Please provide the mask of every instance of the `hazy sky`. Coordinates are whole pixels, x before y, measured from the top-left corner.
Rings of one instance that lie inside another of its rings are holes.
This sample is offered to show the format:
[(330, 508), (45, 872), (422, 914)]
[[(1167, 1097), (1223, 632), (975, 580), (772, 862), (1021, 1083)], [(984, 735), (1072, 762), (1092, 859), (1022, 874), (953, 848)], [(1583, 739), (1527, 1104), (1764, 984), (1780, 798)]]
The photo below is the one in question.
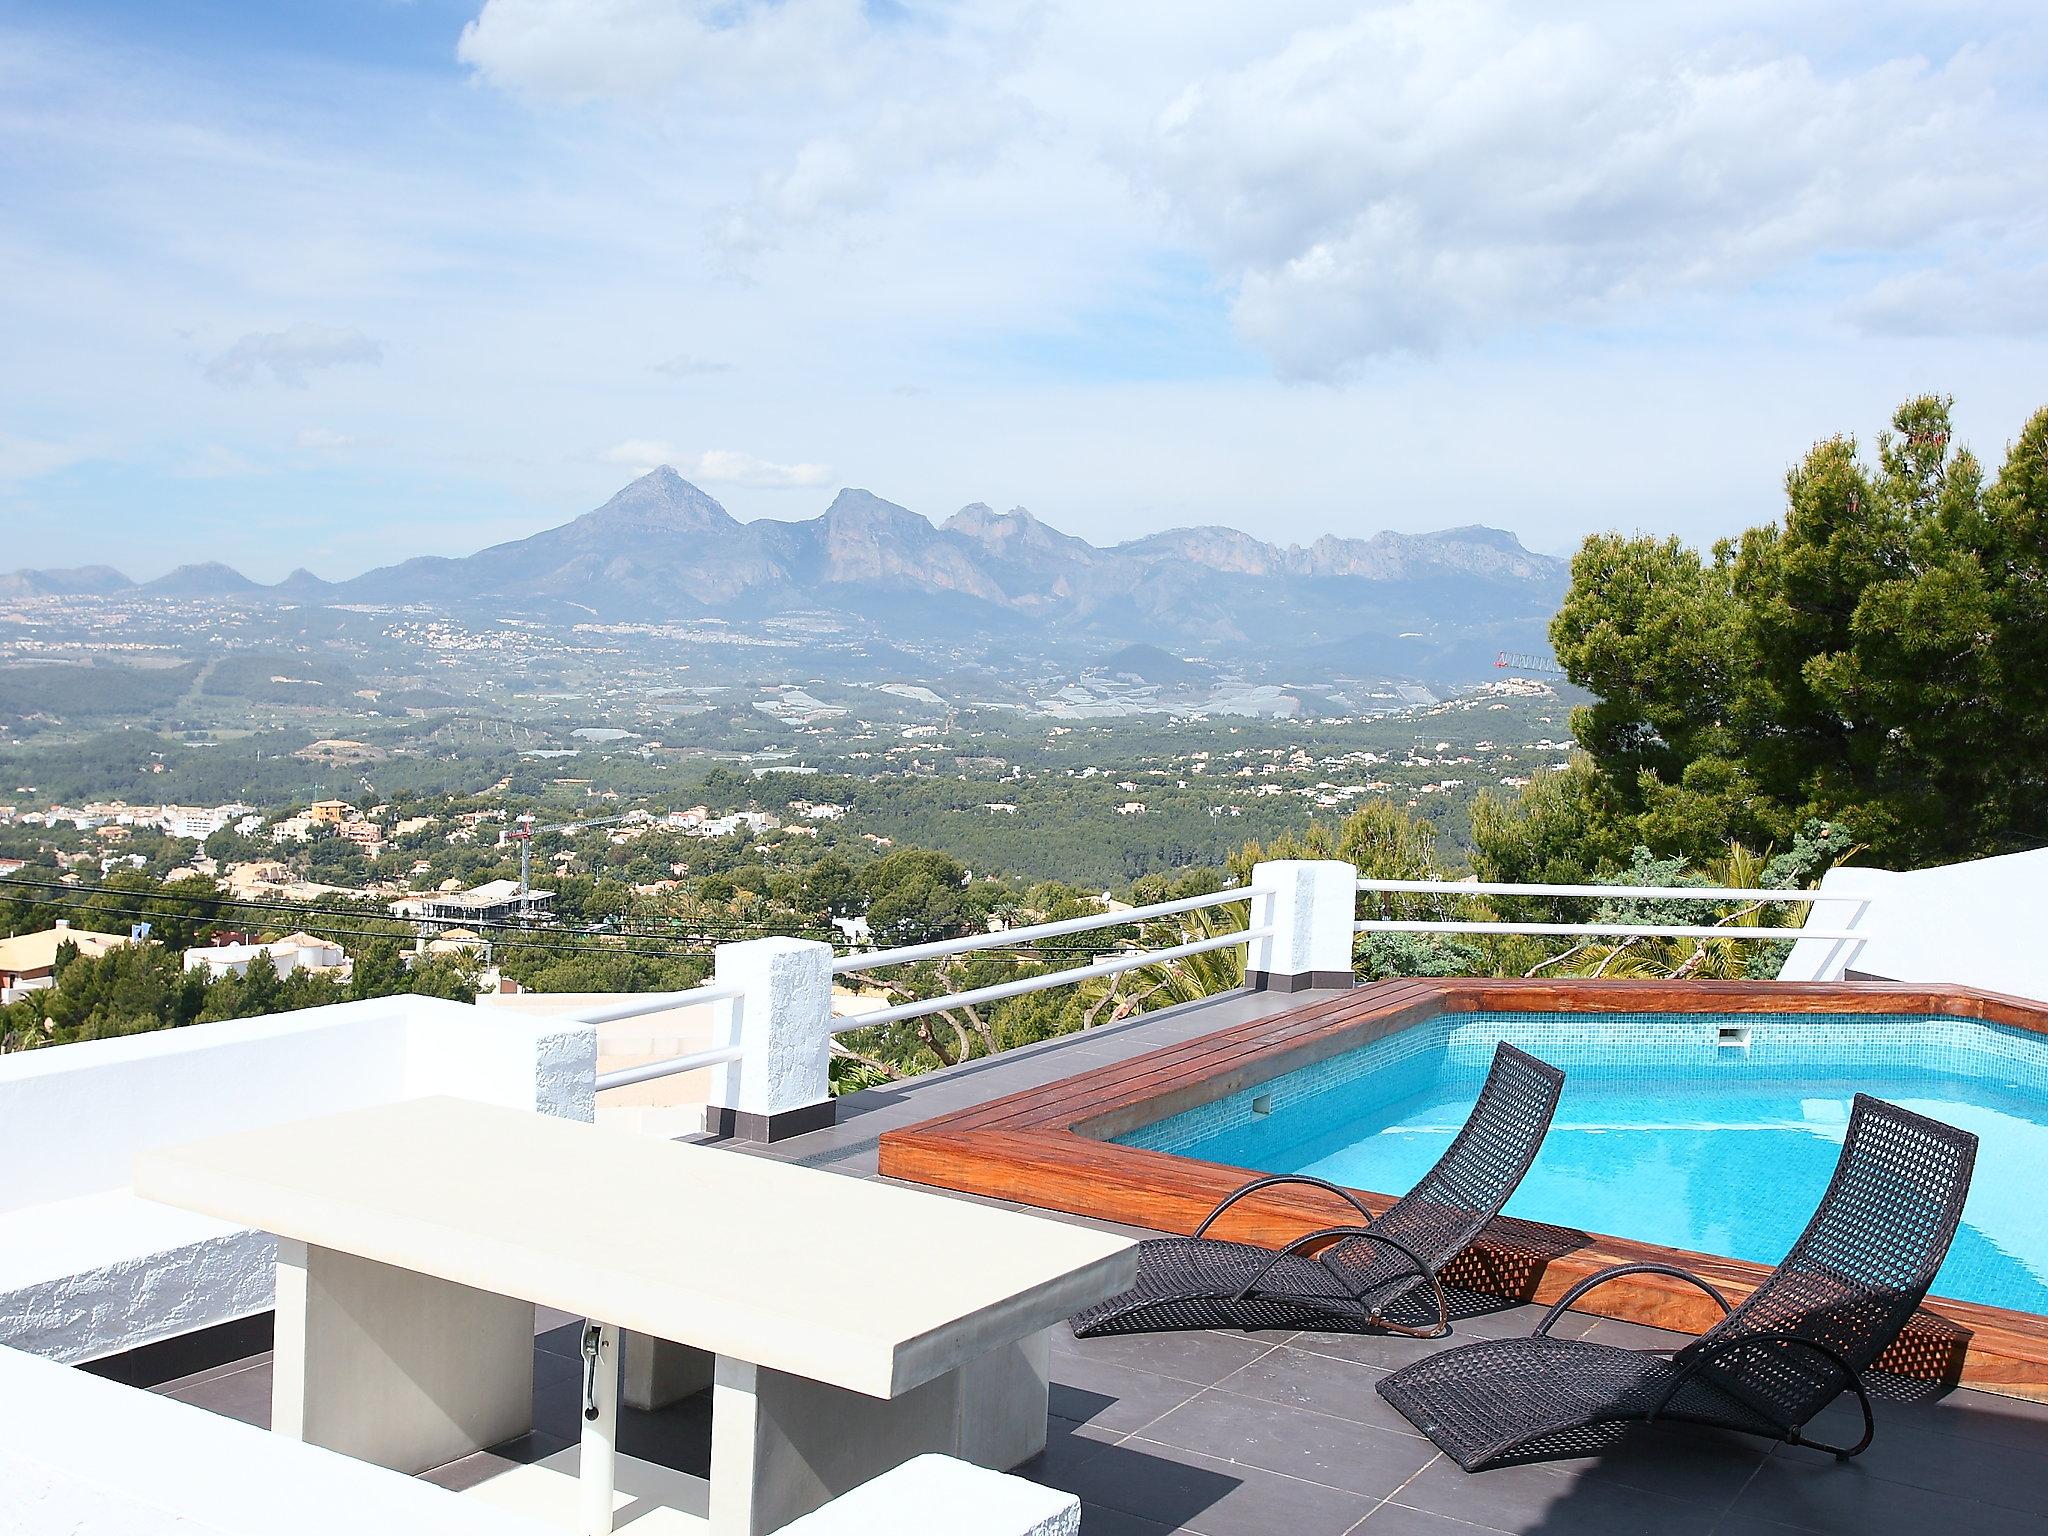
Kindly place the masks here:
[(1783, 469), (1819, 435), (1874, 431), (1907, 392), (1953, 391), (1964, 436), (1994, 460), (2048, 387), (2048, 24), (2038, 0), (1321, 3), (1317, 0), (135, 0), (0, 1), (0, 567), (110, 561), (138, 576), (213, 557), (271, 579), (300, 564), (334, 577), (415, 553), (458, 553), (565, 520), (654, 462), (671, 462), (743, 517), (806, 517), (855, 484), (939, 518), (971, 500), (1018, 505), (1102, 543), (1182, 522), (1227, 522), (1277, 540), (1488, 521), (1556, 551), (1597, 527), (1651, 528), (1705, 539), (1776, 514)]

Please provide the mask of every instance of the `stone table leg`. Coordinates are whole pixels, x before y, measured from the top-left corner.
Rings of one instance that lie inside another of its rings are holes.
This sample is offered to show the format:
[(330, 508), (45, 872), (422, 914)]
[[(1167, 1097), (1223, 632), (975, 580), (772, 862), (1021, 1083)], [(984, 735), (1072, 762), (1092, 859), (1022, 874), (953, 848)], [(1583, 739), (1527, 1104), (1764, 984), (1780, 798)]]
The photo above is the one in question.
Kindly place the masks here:
[(721, 1356), (717, 1359), (714, 1389), (710, 1511), (712, 1536), (764, 1536), (917, 1454), (937, 1452), (1005, 1471), (1043, 1450), (1047, 1425), (1049, 1334), (1041, 1333), (1004, 1346), (887, 1401)]
[(621, 1399), (627, 1407), (641, 1411), (656, 1411), (712, 1386), (714, 1357), (707, 1352), (666, 1340), (628, 1331), (621, 1334), (624, 1371)]
[(533, 1306), (526, 1302), (283, 1238), (279, 1242), (272, 1426), (276, 1432), (412, 1475), (527, 1432), (532, 1426)]

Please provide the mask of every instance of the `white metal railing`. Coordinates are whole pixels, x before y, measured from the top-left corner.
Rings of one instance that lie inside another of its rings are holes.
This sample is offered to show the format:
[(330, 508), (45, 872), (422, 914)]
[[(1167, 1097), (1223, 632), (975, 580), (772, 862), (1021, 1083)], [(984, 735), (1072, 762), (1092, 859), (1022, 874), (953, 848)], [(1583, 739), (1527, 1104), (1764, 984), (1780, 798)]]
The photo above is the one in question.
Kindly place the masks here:
[[(1106, 957), (1089, 964), (854, 1014), (834, 1015), (830, 1028), (835, 1035), (885, 1025), (958, 1007), (971, 1007), (1251, 942), (1271, 935), (1271, 928), (1246, 928), (1174, 946)], [(1015, 947), (1044, 939), (1123, 926), (1254, 899), (1266, 892), (1256, 887), (1244, 887), (1126, 909), (929, 943), (836, 957), (830, 968), (837, 975), (991, 949)]]
[(683, 1007), (737, 999), (742, 993), (741, 987), (706, 984), (699, 987), (676, 992), (645, 994), (629, 994), (619, 1003), (580, 1009), (576, 1016), (583, 1021), (594, 1024), (614, 1022)]
[(596, 1091), (601, 1092), (738, 1060), (743, 1054), (743, 1046), (733, 1044), (646, 1063), (597, 1075)]
[(1272, 928), (1238, 930), (1158, 950), (1136, 951), (1081, 966), (967, 990), (930, 999), (918, 1000), (860, 1014), (834, 1015), (832, 1034), (884, 1025), (957, 1007), (967, 1007), (1110, 975), (1271, 937)]
[[(1420, 894), (1463, 896), (1563, 897), (1639, 900), (1669, 900), (1726, 903), (1811, 905), (1822, 901), (1845, 902), (1855, 907), (1849, 922), (1860, 921), (1870, 898), (1835, 896), (1813, 890), (1373, 879), (1363, 877), (1356, 883), (1361, 893)], [(1363, 919), (1352, 924), (1355, 932), (1457, 933), (1602, 938), (1721, 938), (1789, 942), (1797, 939), (1852, 940), (1867, 937), (1854, 928), (1778, 927), (1727, 925), (1530, 922), (1510, 920), (1472, 921), (1457, 919)]]
[[(619, 1002), (578, 1010), (578, 1020), (592, 1025), (620, 1021), (685, 1007), (738, 1000), (744, 991), (739, 986), (711, 984), (681, 991), (650, 994), (632, 994)], [(597, 1093), (738, 1060), (742, 1048), (735, 1044), (639, 1064), (632, 1067), (598, 1074), (595, 1085)]]
[(1264, 893), (1255, 888), (1245, 887), (1127, 909), (967, 936), (961, 938), (846, 955), (834, 958), (831, 968), (835, 975), (927, 960), (975, 951), (1013, 947), (1050, 938), (1126, 925), (1247, 900)]
[(1635, 899), (1660, 899), (1805, 903), (1821, 900), (1861, 899), (1832, 896), (1812, 890), (1693, 887), (1660, 887), (1590, 884), (1562, 884), (1413, 880), (1362, 878), (1356, 883), (1362, 892), (1381, 892), (1461, 895), (1620, 897)]
[[(1138, 907), (952, 939), (834, 957), (829, 966), (833, 976), (978, 951), (1013, 948), (1045, 939), (1118, 927), (1254, 899), (1262, 891), (1246, 887)], [(1163, 949), (1116, 955), (1085, 965), (858, 1014), (833, 1016), (829, 1029), (835, 1034), (891, 1023), (955, 1007), (974, 1006), (1267, 938), (1272, 930), (1246, 928)], [(635, 996), (622, 1002), (580, 1011), (579, 1018), (596, 1025), (695, 1005), (739, 1000), (744, 988), (710, 984), (685, 991)], [(600, 1074), (595, 1085), (600, 1092), (728, 1063), (741, 1058), (743, 1047), (732, 1044)]]
[[(1114, 929), (1262, 898), (1273, 900), (1247, 917), (1247, 926), (1155, 949), (1120, 950), (1075, 966), (856, 1013), (819, 1015), (807, 1000), (785, 1026), (769, 997), (785, 983), (774, 981), (760, 999), (740, 983), (708, 984), (687, 991), (636, 996), (583, 1011), (581, 1018), (595, 1025), (694, 1005), (725, 1003), (728, 1044), (598, 1075), (599, 1092), (741, 1061), (749, 1050), (737, 1041), (742, 1026), (737, 1007), (765, 1007), (760, 1024), (773, 1034), (789, 1028), (838, 1035), (1111, 976), (1223, 949), (1270, 941), (1301, 970), (1301, 943), (1346, 950), (1345, 932), (1508, 934), (1573, 938), (1681, 938), (1789, 942), (1804, 939), (1859, 943), (1868, 936), (1857, 929), (1871, 898), (1807, 890), (1459, 881), (1356, 879), (1355, 889), (1364, 894), (1457, 897), (1557, 897), (1810, 907), (1821, 902), (1847, 903), (1849, 927), (1771, 927), (1706, 924), (1379, 918), (1354, 919), (1348, 870), (1335, 889), (1304, 906), (1298, 879), (1331, 865), (1262, 865), (1257, 883), (1210, 894), (952, 939), (835, 956), (822, 944), (808, 944), (811, 983), (824, 991), (830, 978), (983, 951), (1022, 949), (1043, 940)], [(1254, 952), (1247, 963), (1272, 964)]]
[(1501, 921), (1421, 920), (1367, 920), (1354, 923), (1355, 932), (1432, 932), (1481, 934), (1494, 933), (1542, 936), (1712, 938), (1792, 942), (1800, 938), (1842, 940), (1865, 937), (1852, 929), (1780, 928), (1749, 926), (1559, 923)]

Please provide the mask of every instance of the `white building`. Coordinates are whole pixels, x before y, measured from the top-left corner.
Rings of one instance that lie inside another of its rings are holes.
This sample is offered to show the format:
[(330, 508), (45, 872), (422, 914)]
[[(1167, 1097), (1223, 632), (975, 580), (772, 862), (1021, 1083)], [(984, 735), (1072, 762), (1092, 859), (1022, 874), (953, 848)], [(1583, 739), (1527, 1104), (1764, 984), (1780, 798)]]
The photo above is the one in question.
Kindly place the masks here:
[(68, 920), (59, 920), (51, 928), (0, 939), (0, 1004), (14, 1002), (27, 992), (53, 986), (55, 965), (59, 950), (68, 943), (82, 956), (95, 959), (113, 949), (134, 942), (131, 938), (74, 928)]
[(544, 890), (522, 891), (518, 881), (507, 879), (485, 883), (467, 891), (447, 892), (402, 899), (390, 904), (395, 915), (422, 921), (455, 924), (497, 921), (516, 921), (524, 917), (545, 915), (555, 893)]
[(189, 840), (203, 840), (240, 818), (250, 815), (253, 808), (238, 803), (211, 807), (164, 805), (154, 819), (154, 825), (168, 836)]
[(184, 969), (188, 971), (206, 970), (214, 980), (227, 975), (244, 976), (255, 957), (268, 953), (275, 973), (282, 978), (300, 970), (334, 974), (346, 970), (349, 960), (339, 943), (302, 932), (265, 944), (229, 944), (191, 948), (184, 953)]

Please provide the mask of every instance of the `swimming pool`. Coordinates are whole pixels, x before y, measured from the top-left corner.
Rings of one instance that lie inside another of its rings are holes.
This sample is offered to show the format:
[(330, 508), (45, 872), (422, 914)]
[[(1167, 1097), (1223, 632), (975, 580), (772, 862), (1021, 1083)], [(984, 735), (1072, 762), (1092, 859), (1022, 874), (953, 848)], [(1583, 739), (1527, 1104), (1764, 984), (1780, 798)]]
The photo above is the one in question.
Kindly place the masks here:
[(1506, 1209), (1509, 1216), (1771, 1265), (1789, 1248), (1818, 1201), (1838, 1154), (1853, 1093), (1865, 1091), (1975, 1132), (1982, 1141), (1971, 1198), (1934, 1294), (2048, 1315), (2048, 1223), (2032, 1184), (2048, 1166), (2048, 1038), (2026, 1030), (1944, 1015), (1877, 1013), (1548, 1012), (1446, 1012), (1356, 1048), (1120, 1133), (1117, 1143), (1268, 1172), (1306, 1172), (1356, 1189), (1406, 1190), (1440, 1154), (1469, 1111), (1496, 1043), (1504, 1039), (1567, 1070), (1556, 1121), (1533, 1169)]

